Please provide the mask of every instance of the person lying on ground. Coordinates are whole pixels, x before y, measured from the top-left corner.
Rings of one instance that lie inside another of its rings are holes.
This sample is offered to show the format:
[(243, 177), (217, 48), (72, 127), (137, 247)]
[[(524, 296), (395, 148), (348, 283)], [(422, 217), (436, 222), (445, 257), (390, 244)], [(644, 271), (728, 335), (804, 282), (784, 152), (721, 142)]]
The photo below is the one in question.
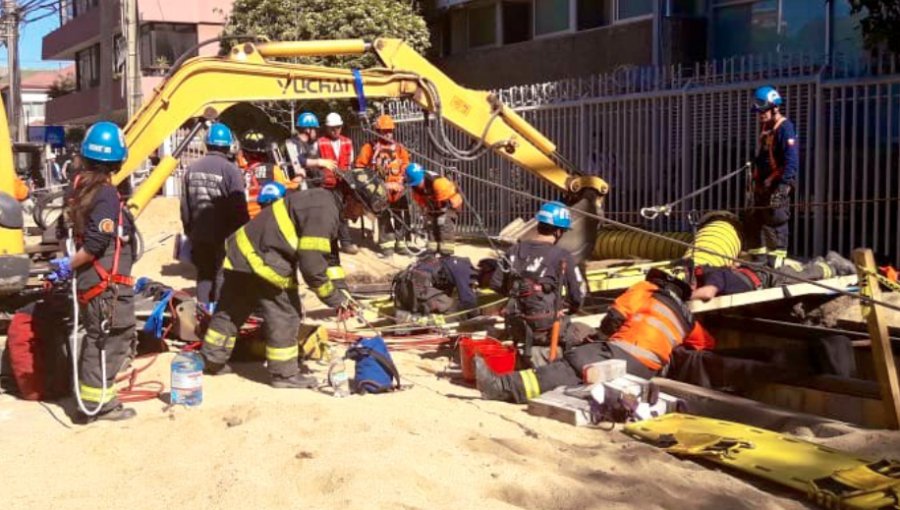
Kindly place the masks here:
[(476, 313), (477, 300), (474, 288), (475, 271), (469, 258), (464, 257), (430, 254), (417, 260), (395, 276), (392, 283), (393, 302), (398, 316), (444, 314), (468, 310)]
[(715, 297), (786, 285), (799, 282), (794, 278), (801, 278), (811, 280), (818, 280), (857, 273), (855, 264), (833, 251), (829, 251), (825, 258), (818, 257), (803, 266), (793, 267), (786, 264), (778, 269), (780, 274), (755, 269), (747, 266), (737, 265), (729, 267), (714, 268), (706, 266), (688, 267), (689, 272), (693, 273), (694, 289), (690, 298), (707, 301)]
[[(478, 356), (475, 361), (477, 387), (485, 399), (523, 403), (559, 386), (572, 386), (582, 384), (582, 370), (587, 365), (609, 359), (620, 359), (626, 361), (626, 372), (641, 377), (648, 378), (666, 372), (674, 348), (684, 345), (691, 349), (711, 349), (716, 342), (694, 318), (685, 304), (692, 291), (686, 283), (658, 269), (651, 269), (645, 281), (637, 283), (616, 299), (596, 332), (590, 329), (587, 336), (582, 325), (568, 329), (565, 345), (578, 345), (565, 349), (562, 357), (536, 369), (523, 370), (500, 376), (495, 375)], [(588, 343), (582, 343), (584, 336), (588, 337)]]

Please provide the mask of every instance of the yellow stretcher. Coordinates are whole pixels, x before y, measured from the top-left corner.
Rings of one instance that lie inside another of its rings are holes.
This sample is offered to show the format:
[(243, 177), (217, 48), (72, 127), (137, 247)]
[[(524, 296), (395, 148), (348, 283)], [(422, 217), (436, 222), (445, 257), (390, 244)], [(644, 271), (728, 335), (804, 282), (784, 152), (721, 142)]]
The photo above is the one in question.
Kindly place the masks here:
[(805, 493), (814, 502), (828, 509), (900, 509), (900, 462), (889, 460), (876, 461), (856, 457), (840, 451), (770, 431), (727, 421), (681, 414), (669, 414), (653, 419), (631, 424), (624, 428), (627, 434), (660, 447), (677, 456), (702, 459), (762, 478)]

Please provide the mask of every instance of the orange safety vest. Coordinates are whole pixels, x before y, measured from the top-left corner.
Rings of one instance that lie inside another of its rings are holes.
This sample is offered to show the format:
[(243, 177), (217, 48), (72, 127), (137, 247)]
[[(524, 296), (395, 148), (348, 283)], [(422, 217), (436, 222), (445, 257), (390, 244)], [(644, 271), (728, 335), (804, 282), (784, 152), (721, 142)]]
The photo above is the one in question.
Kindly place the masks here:
[(608, 339), (650, 369), (656, 371), (662, 369), (669, 361), (673, 350), (684, 342), (696, 349), (708, 349), (714, 345), (714, 339), (684, 310), (673, 309), (667, 301), (658, 298), (657, 293), (661, 291), (657, 285), (644, 281), (634, 285), (616, 299), (612, 306), (627, 319)]
[(327, 137), (321, 137), (317, 139), (320, 158), (329, 159), (337, 162), (338, 170), (343, 171), (348, 171), (353, 161), (353, 150), (352, 141), (344, 135), (339, 136), (340, 147), (339, 154), (336, 154), (331, 139)]
[(246, 195), (249, 218), (253, 219), (262, 209), (258, 202), (258, 197), (261, 190), (264, 185), (269, 182), (277, 182), (283, 184), (289, 190), (296, 189), (298, 184), (289, 181), (280, 167), (271, 163), (267, 163), (255, 162), (248, 165), (245, 161), (245, 165), (241, 167), (244, 172)]
[(437, 212), (449, 205), (453, 209), (459, 211), (462, 206), (462, 197), (459, 193), (454, 183), (445, 177), (440, 176), (436, 177), (432, 177), (426, 176), (424, 190), (417, 188), (413, 188), (413, 199), (421, 206), (429, 212)]
[(396, 142), (387, 145), (379, 140), (364, 144), (355, 162), (355, 167), (369, 168), (377, 172), (387, 184), (396, 184), (396, 186), (388, 186), (387, 193), (389, 203), (395, 203), (404, 195), (405, 177), (405, 168), (409, 165), (410, 159), (409, 153), (403, 145)]

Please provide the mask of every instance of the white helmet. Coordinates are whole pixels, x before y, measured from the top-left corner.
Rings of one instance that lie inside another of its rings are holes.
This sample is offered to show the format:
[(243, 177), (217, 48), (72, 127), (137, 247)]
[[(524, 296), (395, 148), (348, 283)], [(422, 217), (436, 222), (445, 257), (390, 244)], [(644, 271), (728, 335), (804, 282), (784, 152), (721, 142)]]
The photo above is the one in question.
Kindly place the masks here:
[(343, 126), (343, 121), (340, 115), (335, 112), (331, 112), (326, 116), (325, 125), (327, 127), (336, 127)]

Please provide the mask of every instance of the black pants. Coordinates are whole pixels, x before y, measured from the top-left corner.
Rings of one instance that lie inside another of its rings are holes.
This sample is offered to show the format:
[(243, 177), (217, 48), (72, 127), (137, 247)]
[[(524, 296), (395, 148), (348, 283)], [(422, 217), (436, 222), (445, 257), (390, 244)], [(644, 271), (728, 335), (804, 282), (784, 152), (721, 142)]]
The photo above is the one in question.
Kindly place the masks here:
[(263, 334), (267, 344), (266, 355), (268, 370), (275, 376), (287, 378), (299, 373), (299, 350), (297, 338), (302, 316), (302, 310), (297, 288), (283, 289), (274, 286), (254, 274), (225, 270), (224, 282), (219, 303), (204, 337), (201, 353), (208, 362), (223, 364), (228, 361), (233, 349), (239, 329), (251, 314), (258, 310), (263, 320)]
[(212, 302), (218, 302), (224, 278), (222, 267), (225, 255), (224, 242), (191, 242), (191, 259), (196, 268), (197, 274), (197, 287), (196, 292), (198, 301), (207, 307)]
[(789, 198), (785, 197), (778, 207), (769, 206), (772, 199), (772, 192), (754, 192), (754, 208), (746, 212), (744, 220), (744, 231), (745, 247), (748, 253), (753, 256), (755, 262), (767, 263), (779, 268), (787, 254), (789, 239), (789, 222), (791, 214)]
[[(626, 372), (633, 375), (649, 379), (657, 373), (644, 365), (611, 342), (602, 341), (582, 345), (569, 350), (564, 353), (563, 358), (532, 370), (525, 370), (504, 376), (509, 378), (511, 392), (515, 402), (524, 403), (540, 394), (554, 389), (560, 386), (574, 386), (582, 384), (582, 371), (585, 366), (597, 362), (612, 359), (621, 359), (626, 361)], [(536, 378), (537, 388), (528, 381)]]
[(378, 217), (379, 233), (379, 243), (380, 249), (384, 252), (389, 252), (402, 249), (406, 247), (407, 237), (407, 226), (410, 222), (410, 217), (407, 196), (403, 196), (395, 202), (390, 204), (388, 209), (382, 212)]
[(458, 219), (458, 211), (449, 208), (441, 211), (428, 212), (430, 225), (428, 227), (429, 240), (427, 246), (429, 251), (446, 255), (454, 255), (456, 244), (456, 234)]
[[(130, 355), (136, 340), (133, 289), (125, 286), (119, 286), (114, 290), (109, 288), (102, 294), (81, 307), (82, 320), (85, 330), (79, 361), (79, 393), (88, 410), (92, 410), (102, 403), (102, 413), (119, 406), (114, 379)], [(101, 353), (105, 350), (106, 360), (106, 379), (103, 378), (103, 366), (101, 362)], [(102, 391), (105, 383), (106, 391)]]

